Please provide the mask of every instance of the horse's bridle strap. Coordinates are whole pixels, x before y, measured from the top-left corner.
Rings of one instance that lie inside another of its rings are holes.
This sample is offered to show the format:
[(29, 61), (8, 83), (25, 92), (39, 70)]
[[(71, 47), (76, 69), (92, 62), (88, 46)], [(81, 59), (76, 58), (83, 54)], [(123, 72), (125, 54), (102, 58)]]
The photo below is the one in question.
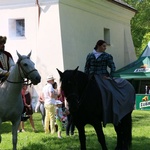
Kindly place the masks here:
[(21, 59), (17, 61), (18, 67), (19, 72), (22, 79), (22, 81), (15, 82), (13, 81), (6, 80), (7, 82), (12, 83), (22, 83), (27, 82), (23, 80), (25, 79), (21, 76), (20, 68), (22, 70), (23, 74), (27, 76), (28, 79), (28, 76), (33, 72), (38, 70), (36, 69), (34, 69), (28, 72), (26, 72), (20, 64), (20, 63), (23, 59), (27, 59), (28, 58), (25, 58)]
[(6, 80), (7, 82), (12, 83), (17, 83), (15, 84), (20, 83), (24, 83), (26, 81), (22, 81), (18, 82), (20, 81), (17, 82)]

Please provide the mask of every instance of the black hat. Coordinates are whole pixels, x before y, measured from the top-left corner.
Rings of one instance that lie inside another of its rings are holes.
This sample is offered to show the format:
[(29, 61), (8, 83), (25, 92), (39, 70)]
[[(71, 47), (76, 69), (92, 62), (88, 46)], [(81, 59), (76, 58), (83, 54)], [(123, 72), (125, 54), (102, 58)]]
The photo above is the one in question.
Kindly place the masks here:
[(5, 36), (0, 36), (0, 43), (6, 44), (4, 43), (6, 43), (7, 37)]

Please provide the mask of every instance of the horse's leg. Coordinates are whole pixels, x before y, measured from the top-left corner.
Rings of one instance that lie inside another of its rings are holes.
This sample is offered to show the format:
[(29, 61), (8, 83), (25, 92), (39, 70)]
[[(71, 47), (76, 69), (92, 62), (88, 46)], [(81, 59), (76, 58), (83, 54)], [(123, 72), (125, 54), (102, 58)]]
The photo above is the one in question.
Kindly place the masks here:
[(129, 149), (130, 145), (131, 147), (132, 137), (132, 120), (131, 113), (133, 112), (131, 112), (127, 114), (121, 121), (123, 136), (124, 137), (123, 140), (123, 148), (125, 149)]
[(85, 134), (84, 125), (83, 124), (77, 125), (76, 123), (76, 126), (78, 130), (80, 143), (80, 149), (82, 150), (86, 150), (86, 138)]
[(129, 148), (132, 144), (132, 114), (131, 116), (132, 112), (131, 112), (129, 113), (123, 118), (124, 128), (124, 136), (126, 137), (125, 140), (125, 145), (128, 145)]
[(116, 126), (114, 125), (115, 130), (117, 135), (117, 144), (115, 150), (122, 150), (122, 143), (123, 139), (122, 141), (123, 136), (121, 128), (121, 123), (120, 123)]
[(97, 122), (93, 124), (92, 124), (97, 134), (98, 140), (101, 145), (102, 149), (103, 150), (107, 150), (107, 148), (105, 138), (103, 131), (102, 125), (100, 121)]
[(12, 138), (13, 146), (13, 150), (17, 150), (17, 132), (21, 119), (21, 118), (16, 121), (13, 121), (12, 124)]
[(117, 134), (117, 145), (115, 150), (121, 150), (119, 149), (128, 150), (131, 145), (132, 137), (132, 122), (131, 113), (133, 112), (128, 113), (125, 117), (123, 117), (121, 121), (118, 125), (119, 126), (114, 126), (115, 128), (115, 130)]

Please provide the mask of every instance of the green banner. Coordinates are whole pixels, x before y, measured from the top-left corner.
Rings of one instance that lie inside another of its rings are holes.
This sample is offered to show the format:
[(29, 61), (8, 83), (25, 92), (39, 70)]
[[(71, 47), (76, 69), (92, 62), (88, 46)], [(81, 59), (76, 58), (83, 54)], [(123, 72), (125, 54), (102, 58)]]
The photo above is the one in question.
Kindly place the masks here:
[(150, 94), (136, 94), (136, 109), (139, 110), (150, 110)]

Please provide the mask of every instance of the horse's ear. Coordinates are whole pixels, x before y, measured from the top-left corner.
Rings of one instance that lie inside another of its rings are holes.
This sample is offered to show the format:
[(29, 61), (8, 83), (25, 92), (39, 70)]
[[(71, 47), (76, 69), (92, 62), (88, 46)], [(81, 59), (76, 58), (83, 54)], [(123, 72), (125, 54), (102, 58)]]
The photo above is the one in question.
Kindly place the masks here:
[(29, 54), (27, 56), (30, 58), (32, 51), (32, 49)]
[(16, 51), (17, 54), (20, 60), (21, 56), (16, 49)]
[(60, 70), (56, 68), (60, 76), (60, 80), (61, 79), (63, 78), (63, 74)]
[(73, 75), (75, 75), (77, 73), (79, 66), (73, 71)]
[(79, 67), (78, 65), (77, 68), (75, 70), (77, 71)]

